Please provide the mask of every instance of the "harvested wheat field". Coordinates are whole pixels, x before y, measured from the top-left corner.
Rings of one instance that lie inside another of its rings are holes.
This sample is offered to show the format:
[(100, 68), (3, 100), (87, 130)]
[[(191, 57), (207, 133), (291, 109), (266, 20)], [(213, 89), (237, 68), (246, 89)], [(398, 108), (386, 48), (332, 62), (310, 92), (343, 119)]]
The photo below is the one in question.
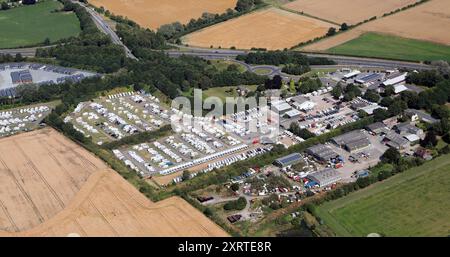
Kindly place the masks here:
[(47, 128), (0, 139), (0, 236), (66, 236), (70, 235), (85, 236), (227, 236), (226, 232), (182, 199), (175, 197), (155, 203), (150, 201), (114, 171), (110, 169), (100, 160), (53, 129)]
[(219, 14), (223, 13), (229, 8), (234, 10), (237, 0), (152, 0), (90, 0), (89, 3), (98, 7), (103, 7), (115, 14), (125, 16), (142, 26), (147, 28), (156, 29), (162, 25), (172, 23), (177, 21), (183, 24), (187, 23), (193, 18), (197, 19), (205, 12)]
[(335, 27), (335, 25), (279, 9), (274, 8), (270, 8), (239, 17), (204, 29), (193, 33), (186, 36), (182, 39), (184, 43), (195, 46), (204, 47), (211, 47), (209, 46), (229, 48), (233, 46), (240, 49), (263, 48), (271, 50), (288, 48), (300, 43), (325, 35), (330, 27)]
[(409, 5), (414, 3), (418, 0), (296, 0), (283, 6), (286, 8), (314, 16), (323, 19), (337, 23), (355, 24), (375, 16), (379, 16)]
[(450, 33), (448, 33), (448, 26), (450, 23), (450, 1), (446, 0), (431, 0), (431, 1), (392, 15), (369, 22), (349, 31), (304, 47), (302, 50), (309, 51), (324, 51), (328, 49), (344, 43), (353, 39), (366, 32), (376, 32), (414, 39), (428, 41), (436, 43), (450, 45)]

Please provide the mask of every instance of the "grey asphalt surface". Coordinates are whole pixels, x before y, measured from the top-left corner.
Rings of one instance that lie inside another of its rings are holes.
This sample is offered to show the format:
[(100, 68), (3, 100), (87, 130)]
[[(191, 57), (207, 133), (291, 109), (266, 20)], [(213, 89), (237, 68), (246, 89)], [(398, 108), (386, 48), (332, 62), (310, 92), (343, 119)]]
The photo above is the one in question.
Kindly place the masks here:
[(76, 3), (84, 7), (86, 10), (91, 16), (93, 20), (99, 29), (104, 33), (110, 36), (114, 44), (116, 44), (122, 46), (125, 50), (127, 57), (135, 60), (139, 60), (132, 53), (128, 48), (129, 47), (125, 46), (119, 37), (111, 27), (107, 24), (103, 18), (103, 17), (83, 3), (77, 1), (73, 1), (71, 2)]
[[(353, 66), (367, 68), (367, 67), (376, 68), (383, 68), (387, 69), (400, 68), (413, 69), (417, 70), (432, 69), (431, 66), (419, 63), (400, 61), (389, 60), (370, 58), (353, 57), (345, 56), (341, 56), (326, 54), (302, 53), (310, 57), (324, 57), (335, 61), (339, 66)], [(246, 54), (252, 51), (222, 49), (212, 49), (171, 45), (180, 49), (178, 50), (167, 50), (166, 53), (172, 57), (178, 57), (182, 55), (188, 55), (195, 56), (207, 59), (235, 59), (239, 55)]]

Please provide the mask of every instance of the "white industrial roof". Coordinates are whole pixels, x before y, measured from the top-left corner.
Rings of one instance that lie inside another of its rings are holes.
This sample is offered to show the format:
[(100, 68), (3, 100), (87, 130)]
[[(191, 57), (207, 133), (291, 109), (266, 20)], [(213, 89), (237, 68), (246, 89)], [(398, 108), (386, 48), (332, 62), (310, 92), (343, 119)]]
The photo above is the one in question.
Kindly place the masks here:
[(408, 90), (408, 89), (405, 85), (401, 84), (397, 84), (399, 85), (394, 85), (394, 93), (397, 94), (404, 91)]
[(407, 140), (411, 142), (415, 142), (420, 140), (420, 137), (414, 134), (409, 134), (404, 136)]
[(405, 81), (407, 74), (408, 73), (403, 73), (403, 74), (393, 78), (387, 80), (382, 83), (386, 86), (391, 85), (392, 85)]

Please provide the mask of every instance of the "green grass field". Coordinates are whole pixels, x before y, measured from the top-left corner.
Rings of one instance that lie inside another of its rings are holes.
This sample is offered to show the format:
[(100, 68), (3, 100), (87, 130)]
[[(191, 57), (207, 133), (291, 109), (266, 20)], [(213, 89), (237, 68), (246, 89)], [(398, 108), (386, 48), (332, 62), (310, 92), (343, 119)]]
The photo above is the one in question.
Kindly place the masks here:
[[(223, 101), (225, 102), (226, 97), (238, 97), (238, 95), (236, 91), (237, 87), (235, 86), (229, 86), (225, 87), (217, 87), (209, 88), (208, 90), (204, 91), (203, 92), (203, 98), (206, 99), (207, 97), (211, 97), (213, 96), (218, 97)], [(248, 89), (250, 90), (248, 91), (255, 91), (257, 87), (256, 85), (251, 85), (253, 86), (243, 86)]]
[(450, 236), (450, 155), (444, 155), (421, 166), (406, 171), (391, 178), (337, 200), (325, 203), (317, 208), (318, 214), (331, 229), (339, 236), (365, 236), (371, 233), (378, 233), (388, 236)]
[(450, 46), (437, 44), (429, 42), (403, 38), (399, 37), (374, 33), (366, 33), (357, 38), (340, 45), (327, 50), (327, 52), (335, 54), (358, 56), (383, 58), (413, 61), (420, 61), (443, 60), (450, 61)]
[(47, 38), (52, 42), (72, 36), (77, 36), (80, 32), (80, 22), (74, 13), (52, 12), (56, 9), (60, 9), (62, 4), (53, 0), (48, 0), (35, 5), (25, 6), (3, 11), (0, 11), (0, 48), (11, 48), (29, 46), (41, 43)]

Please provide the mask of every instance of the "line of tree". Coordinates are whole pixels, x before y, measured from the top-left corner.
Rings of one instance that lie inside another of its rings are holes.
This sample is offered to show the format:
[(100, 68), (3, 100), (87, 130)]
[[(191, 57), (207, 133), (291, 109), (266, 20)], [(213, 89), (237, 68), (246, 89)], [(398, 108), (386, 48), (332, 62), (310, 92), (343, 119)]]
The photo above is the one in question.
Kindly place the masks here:
[(39, 48), (36, 53), (37, 58), (56, 58), (61, 66), (69, 66), (78, 68), (91, 70), (103, 73), (115, 72), (124, 66), (125, 62), (125, 53), (121, 46), (113, 44), (109, 36), (100, 32), (91, 18), (89, 13), (81, 6), (68, 0), (59, 0), (63, 5), (62, 11), (70, 12), (74, 11), (79, 20), (82, 31), (78, 37), (74, 37), (63, 40), (58, 46), (49, 48)]
[(262, 7), (266, 5), (263, 1), (259, 0), (238, 0), (234, 9), (227, 9), (224, 13), (220, 14), (214, 14), (206, 12), (202, 14), (202, 16), (196, 19), (192, 19), (186, 24), (182, 24), (179, 22), (175, 22), (168, 24), (163, 25), (158, 29), (158, 33), (162, 35), (167, 39), (176, 39), (175, 43), (181, 43), (179, 38), (182, 36), (192, 32), (212, 25), (232, 19), (240, 16), (256, 9)]
[(248, 64), (260, 64), (273, 65), (277, 66), (283, 64), (288, 64), (307, 65), (309, 64), (308, 59), (306, 56), (298, 52), (292, 51), (282, 51), (278, 50), (276, 51), (265, 51), (251, 52), (245, 55), (239, 55), (235, 58), (238, 60), (243, 61)]

